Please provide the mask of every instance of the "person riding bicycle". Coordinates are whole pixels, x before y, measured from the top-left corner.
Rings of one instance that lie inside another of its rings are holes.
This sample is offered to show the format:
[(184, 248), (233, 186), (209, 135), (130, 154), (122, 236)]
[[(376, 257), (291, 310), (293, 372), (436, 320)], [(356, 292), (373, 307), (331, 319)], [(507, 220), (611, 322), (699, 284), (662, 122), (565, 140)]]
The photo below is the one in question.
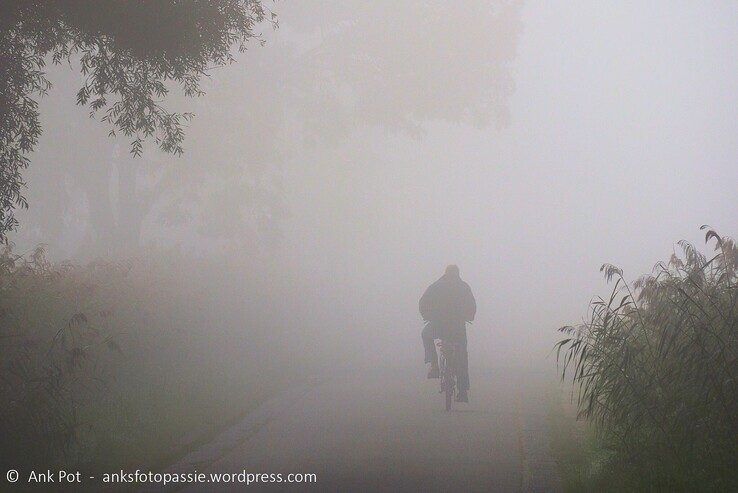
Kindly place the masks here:
[(474, 320), (476, 312), (476, 302), (469, 285), (460, 278), (459, 268), (455, 265), (449, 265), (446, 269), (444, 275), (428, 287), (418, 303), (421, 316), (426, 323), (422, 333), (422, 338), (425, 351), (425, 362), (432, 364), (427, 378), (439, 378), (439, 372), (438, 359), (433, 339), (441, 339), (459, 344), (460, 353), (458, 360), (457, 377), (458, 393), (456, 398), (457, 402), (468, 402), (467, 392), (469, 388), (468, 361), (466, 323)]

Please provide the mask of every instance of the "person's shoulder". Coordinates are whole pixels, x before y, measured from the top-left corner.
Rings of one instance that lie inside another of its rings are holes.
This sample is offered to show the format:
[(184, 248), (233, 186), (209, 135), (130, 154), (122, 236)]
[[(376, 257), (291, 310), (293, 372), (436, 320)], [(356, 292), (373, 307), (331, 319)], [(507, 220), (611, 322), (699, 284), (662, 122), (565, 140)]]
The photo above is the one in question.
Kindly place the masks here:
[(444, 284), (445, 281), (444, 277), (441, 277), (433, 282), (430, 286), (431, 287), (432, 287)]
[(439, 282), (438, 280), (432, 283), (426, 288), (425, 293), (433, 292), (438, 286)]
[(436, 291), (439, 287), (439, 281), (437, 280), (429, 285), (426, 289), (426, 292), (432, 292)]

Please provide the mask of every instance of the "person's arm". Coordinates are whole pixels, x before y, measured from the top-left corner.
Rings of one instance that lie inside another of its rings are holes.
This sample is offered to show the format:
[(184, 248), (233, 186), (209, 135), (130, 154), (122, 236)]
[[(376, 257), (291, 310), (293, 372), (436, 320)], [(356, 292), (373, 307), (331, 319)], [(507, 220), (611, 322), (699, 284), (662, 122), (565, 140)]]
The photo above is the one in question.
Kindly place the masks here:
[(429, 286), (426, 290), (420, 299), (419, 304), (419, 310), (422, 318), (426, 321), (430, 319), (432, 309), (430, 305), (430, 292), (431, 290)]
[(465, 307), (464, 314), (466, 321), (473, 321), (475, 317), (477, 307), (476, 302), (470, 287), (467, 284), (467, 295), (465, 301)]

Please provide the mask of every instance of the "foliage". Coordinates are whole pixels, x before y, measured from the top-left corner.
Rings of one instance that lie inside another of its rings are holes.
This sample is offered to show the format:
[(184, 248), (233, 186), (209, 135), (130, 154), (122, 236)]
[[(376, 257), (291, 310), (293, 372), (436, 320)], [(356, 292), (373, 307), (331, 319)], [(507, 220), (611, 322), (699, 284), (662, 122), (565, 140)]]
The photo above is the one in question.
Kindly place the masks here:
[(77, 454), (83, 428), (88, 425), (79, 413), (81, 404), (98, 396), (109, 378), (100, 356), (118, 349), (117, 342), (106, 333), (106, 321), (110, 313), (97, 295), (97, 282), (123, 273), (113, 266), (98, 265), (89, 269), (80, 269), (70, 265), (54, 266), (47, 260), (43, 249), (39, 248), (27, 258), (15, 255), (7, 246), (0, 254), (0, 353), (2, 357), (2, 368), (0, 372), (0, 431), (3, 437), (3, 448), (14, 453), (1, 455), (16, 460), (52, 464)]
[(564, 399), (560, 388), (556, 388), (551, 397), (551, 406), (548, 412), (548, 427), (551, 452), (553, 457), (556, 462), (562, 489), (566, 492), (580, 492), (607, 491), (609, 477), (604, 472), (604, 466), (606, 466), (611, 454), (602, 448), (594, 428), (591, 424), (574, 419), (575, 412), (568, 408), (572, 405)]
[[(50, 262), (41, 248), (26, 256), (18, 256), (8, 247), (0, 251), (0, 437), (0, 464), (27, 472), (31, 467), (62, 467), (83, 469), (91, 474), (126, 466), (158, 468), (182, 455), (280, 389), (305, 363), (287, 341), (297, 338), (287, 331), (296, 325), (282, 311), (294, 283), (293, 272), (284, 267), (271, 271), (256, 260), (242, 266), (219, 257), (194, 257), (175, 250), (150, 250), (116, 263), (97, 261), (84, 265)], [(271, 278), (271, 291), (263, 290), (264, 278)]]
[(714, 241), (716, 254), (708, 259), (689, 243), (681, 241), (682, 256), (673, 255), (668, 263), (658, 262), (652, 274), (642, 277), (630, 287), (625, 281), (621, 270), (607, 263), (601, 268), (608, 280), (616, 279), (611, 297), (592, 301), (590, 315), (583, 325), (559, 329), (567, 336), (556, 345), (563, 380), (569, 372), (578, 394), (579, 416), (592, 421), (600, 432), (604, 445), (613, 451), (608, 470), (613, 477), (630, 478), (632, 487), (666, 489), (727, 489), (736, 482), (737, 459), (735, 438), (738, 434), (738, 273), (738, 250), (732, 240), (708, 229), (705, 242)]
[(306, 15), (308, 10), (320, 18), (332, 21), (321, 27), (320, 44), (289, 63), (292, 73), (297, 68), (315, 82), (307, 98), (297, 93), (296, 109), (304, 125), (307, 138), (320, 142), (342, 142), (348, 134), (360, 125), (377, 125), (415, 136), (424, 134), (428, 122), (441, 121), (469, 124), (481, 129), (489, 125), (504, 126), (509, 122), (509, 99), (515, 89), (510, 64), (515, 57), (519, 35), (522, 30), (521, 2), (506, 0), (473, 0), (464, 2), (463, 7), (455, 3), (437, 0), (408, 0), (390, 3), (346, 0), (329, 6), (298, 2), (290, 7), (297, 11), (294, 19), (289, 17), (290, 9), (283, 12), (291, 26), (312, 23), (314, 17)]
[(77, 93), (77, 104), (90, 106), (90, 116), (98, 115), (111, 128), (110, 135), (120, 132), (132, 139), (131, 154), (140, 155), (144, 140), (151, 137), (164, 152), (182, 153), (183, 125), (193, 114), (168, 111), (162, 104), (171, 83), (179, 84), (187, 97), (201, 95), (200, 81), (210, 68), (233, 62), (232, 48), (235, 44), (243, 51), (248, 41), (259, 36), (254, 28), (269, 17), (274, 22), (274, 13), (270, 16), (260, 0), (113, 2), (101, 9), (95, 0), (49, 1), (15, 0), (4, 2), (0, 29), (0, 240), (7, 241), (6, 233), (17, 225), (13, 212), (16, 206), (28, 207), (21, 191), (24, 185), (21, 173), (29, 164), (28, 156), (41, 136), (37, 99), (51, 89), (43, 71), (48, 57), (56, 64), (78, 60), (85, 82)]

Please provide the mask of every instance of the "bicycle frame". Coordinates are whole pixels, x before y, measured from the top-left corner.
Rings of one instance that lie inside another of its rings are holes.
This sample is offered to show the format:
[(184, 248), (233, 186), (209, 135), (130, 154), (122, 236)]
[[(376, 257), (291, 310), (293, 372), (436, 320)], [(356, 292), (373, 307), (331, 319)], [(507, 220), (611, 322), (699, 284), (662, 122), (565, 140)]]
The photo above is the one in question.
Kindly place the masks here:
[(439, 393), (445, 393), (445, 397), (446, 411), (450, 411), (453, 403), (456, 386), (456, 355), (458, 351), (458, 344), (443, 340), (437, 340), (436, 345), (438, 350), (440, 379), (440, 389)]

